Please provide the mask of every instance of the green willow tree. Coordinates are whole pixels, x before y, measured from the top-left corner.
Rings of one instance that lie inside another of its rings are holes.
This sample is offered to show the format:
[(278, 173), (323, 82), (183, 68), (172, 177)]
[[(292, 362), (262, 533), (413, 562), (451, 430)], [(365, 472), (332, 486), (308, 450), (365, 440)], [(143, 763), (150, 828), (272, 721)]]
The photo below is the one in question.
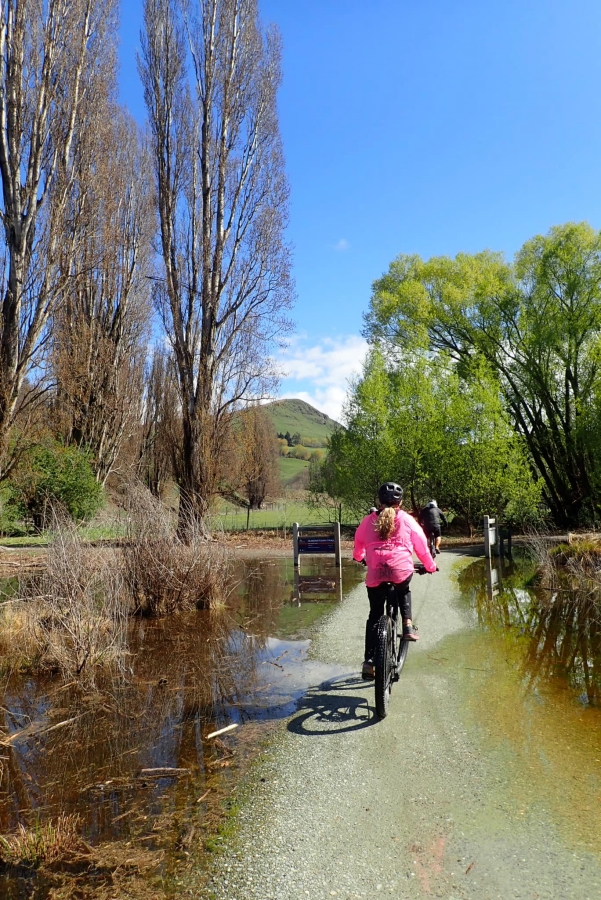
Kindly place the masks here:
[(411, 346), (446, 355), (454, 362), (458, 374), (469, 379), (474, 367), (483, 363), (496, 381), (512, 424), (526, 444), (534, 470), (543, 478), (545, 498), (556, 524), (565, 527), (597, 514), (601, 506), (600, 427), (599, 423), (601, 327), (601, 235), (585, 223), (568, 223), (528, 240), (510, 266), (500, 254), (486, 252), (423, 260), (416, 256), (401, 256), (392, 263), (387, 274), (375, 283), (365, 330), (369, 340), (386, 348)]
[(314, 473), (311, 486), (314, 496), (326, 493), (357, 515), (364, 514), (375, 501), (378, 485), (392, 478), (405, 486), (406, 507), (416, 511), (433, 496), (446, 507), (454, 510), (472, 527), (488, 512), (522, 522), (536, 515), (541, 488), (532, 477), (522, 443), (504, 414), (496, 384), (483, 368), (468, 381), (459, 377), (448, 359), (441, 355), (433, 358), (426, 353), (415, 351), (386, 358), (375, 347), (368, 357), (362, 378), (353, 386), (345, 412), (347, 428), (332, 435), (329, 454), (319, 472)]

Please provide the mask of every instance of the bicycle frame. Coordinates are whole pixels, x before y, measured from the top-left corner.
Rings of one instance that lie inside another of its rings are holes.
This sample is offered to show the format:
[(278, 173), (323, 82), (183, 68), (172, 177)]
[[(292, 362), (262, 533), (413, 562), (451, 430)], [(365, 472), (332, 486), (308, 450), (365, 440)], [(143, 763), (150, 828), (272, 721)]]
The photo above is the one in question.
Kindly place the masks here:
[(385, 612), (376, 625), (375, 680), (375, 690), (376, 710), (380, 718), (384, 718), (387, 714), (390, 694), (393, 684), (398, 681), (407, 655), (408, 643), (402, 636), (402, 618), (399, 611), (400, 602), (395, 590), (395, 584), (385, 582), (387, 591)]
[[(404, 640), (402, 630), (403, 624), (399, 609), (401, 600), (397, 597), (394, 584), (390, 582), (383, 582), (386, 586), (386, 599), (385, 612), (375, 625), (375, 652), (374, 656), (375, 670), (375, 699), (376, 711), (379, 717), (383, 718), (387, 715), (389, 698), (393, 684), (398, 681), (407, 656), (408, 646), (408, 641)], [(421, 563), (414, 567), (415, 574), (426, 574), (425, 568)]]
[(431, 555), (433, 560), (437, 554), (436, 543), (436, 536), (433, 534), (429, 534), (427, 539), (428, 541), (428, 547)]
[(400, 614), (400, 602), (397, 596), (392, 583), (387, 583), (386, 615), (391, 620), (394, 655), (394, 662), (392, 674), (392, 682), (398, 681), (407, 654), (408, 642), (403, 640), (402, 631), (403, 623)]

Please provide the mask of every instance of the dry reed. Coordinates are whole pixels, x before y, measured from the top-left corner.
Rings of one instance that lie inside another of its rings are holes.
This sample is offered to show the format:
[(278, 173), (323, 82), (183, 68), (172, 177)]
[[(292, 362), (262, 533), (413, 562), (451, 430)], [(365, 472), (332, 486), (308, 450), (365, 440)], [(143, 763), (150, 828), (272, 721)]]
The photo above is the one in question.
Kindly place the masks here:
[(186, 540), (180, 537), (168, 510), (142, 486), (133, 486), (129, 493), (128, 538), (122, 549), (124, 576), (137, 614), (159, 616), (193, 608), (204, 609), (214, 608), (222, 603), (229, 589), (229, 556), (224, 545), (211, 539), (200, 523), (191, 521), (186, 529)]
[(96, 549), (85, 543), (74, 524), (57, 510), (52, 512), (52, 535), (42, 572), (21, 575), (16, 595), (0, 606), (0, 649), (4, 669), (30, 669), (60, 672), (64, 676), (93, 684), (95, 671), (98, 667), (122, 671), (127, 653), (128, 617), (133, 614), (159, 616), (194, 608), (208, 609), (220, 606), (231, 587), (228, 552), (224, 545), (211, 539), (200, 525), (191, 524), (187, 530), (185, 542), (179, 537), (168, 510), (143, 487), (135, 485), (128, 490), (128, 537), (122, 547)]
[(99, 666), (113, 667), (122, 665), (127, 648), (127, 628), (128, 604), (117, 551), (109, 549), (97, 551), (86, 546), (73, 523), (55, 511), (53, 515), (52, 538), (48, 548), (46, 567), (40, 574), (21, 579), (19, 595), (24, 602), (19, 610), (24, 632), (22, 638), (30, 651), (32, 641), (36, 646), (35, 663), (38, 668), (58, 670), (66, 677), (83, 676), (93, 678), (93, 670)]
[(576, 540), (568, 544), (563, 543), (550, 548), (545, 538), (535, 534), (528, 537), (528, 545), (537, 567), (536, 583), (546, 590), (550, 598), (555, 590), (564, 593), (574, 591), (591, 601), (601, 610), (601, 541), (588, 538), (581, 540)]

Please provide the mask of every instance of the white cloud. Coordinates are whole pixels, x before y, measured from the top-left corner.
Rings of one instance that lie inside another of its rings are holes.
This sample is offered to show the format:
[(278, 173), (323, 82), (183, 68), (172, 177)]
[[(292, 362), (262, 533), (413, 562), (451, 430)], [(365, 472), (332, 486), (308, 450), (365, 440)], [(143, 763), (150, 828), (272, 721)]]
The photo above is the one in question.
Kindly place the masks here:
[(367, 342), (358, 335), (346, 335), (335, 338), (325, 338), (315, 344), (310, 345), (306, 335), (293, 338), (279, 355), (278, 363), (282, 376), (282, 398), (294, 397), (302, 399), (339, 421), (343, 404), (346, 399), (349, 379), (360, 374), (367, 351)]
[(350, 247), (350, 244), (348, 240), (344, 238), (340, 238), (334, 246), (334, 250), (341, 252), (347, 251)]

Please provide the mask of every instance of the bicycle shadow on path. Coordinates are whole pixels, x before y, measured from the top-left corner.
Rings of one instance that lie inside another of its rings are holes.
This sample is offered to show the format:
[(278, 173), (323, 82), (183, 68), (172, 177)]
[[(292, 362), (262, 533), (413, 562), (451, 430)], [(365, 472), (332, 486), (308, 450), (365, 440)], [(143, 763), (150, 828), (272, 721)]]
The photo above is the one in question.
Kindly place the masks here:
[(379, 722), (374, 708), (369, 704), (366, 695), (352, 692), (360, 688), (373, 688), (373, 684), (355, 675), (327, 680), (309, 691), (298, 702), (297, 714), (290, 719), (287, 726), (289, 732), (303, 736), (330, 736), (360, 730), (371, 726)]

